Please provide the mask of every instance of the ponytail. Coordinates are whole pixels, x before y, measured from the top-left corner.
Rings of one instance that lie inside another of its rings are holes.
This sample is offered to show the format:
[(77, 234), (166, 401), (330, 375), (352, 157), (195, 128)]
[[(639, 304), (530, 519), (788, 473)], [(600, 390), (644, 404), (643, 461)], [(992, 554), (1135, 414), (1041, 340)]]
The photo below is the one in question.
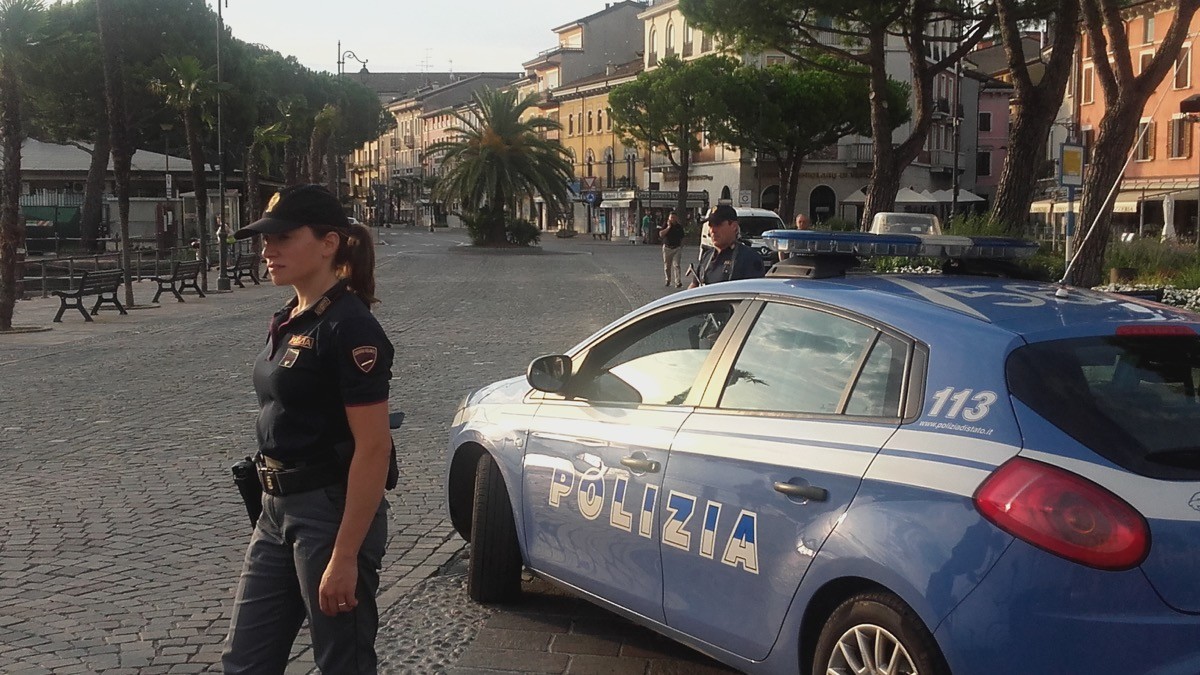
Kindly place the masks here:
[(375, 262), (374, 245), (371, 232), (364, 224), (352, 224), (349, 237), (342, 236), (334, 261), (334, 266), (339, 276), (347, 280), (351, 291), (369, 306), (380, 301), (375, 296), (374, 266)]

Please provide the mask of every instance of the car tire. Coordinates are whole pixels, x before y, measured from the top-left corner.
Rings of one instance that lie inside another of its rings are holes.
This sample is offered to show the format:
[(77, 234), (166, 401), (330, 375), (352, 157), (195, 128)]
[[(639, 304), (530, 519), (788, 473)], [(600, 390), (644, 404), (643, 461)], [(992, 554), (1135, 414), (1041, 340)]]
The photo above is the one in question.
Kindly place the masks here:
[[(856, 595), (839, 605), (824, 625), (816, 646), (812, 672), (827, 675), (854, 673), (869, 675), (949, 675), (949, 669), (932, 635), (917, 615), (897, 597), (888, 593), (876, 592)], [(876, 654), (887, 654), (890, 662), (881, 665), (877, 660)]]
[(479, 459), (476, 471), (467, 590), (470, 598), (481, 603), (501, 603), (513, 600), (519, 595), (522, 566), (523, 566), (510, 499), (500, 469), (490, 454), (484, 453)]

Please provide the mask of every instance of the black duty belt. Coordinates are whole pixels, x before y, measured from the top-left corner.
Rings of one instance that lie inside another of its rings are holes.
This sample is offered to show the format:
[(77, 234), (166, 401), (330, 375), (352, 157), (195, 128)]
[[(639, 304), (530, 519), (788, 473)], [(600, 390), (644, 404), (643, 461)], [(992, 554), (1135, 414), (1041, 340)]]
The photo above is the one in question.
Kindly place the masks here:
[(259, 480), (264, 493), (274, 496), (285, 496), (314, 490), (344, 482), (347, 474), (346, 466), (338, 459), (316, 462), (284, 462), (260, 454), (254, 459)]

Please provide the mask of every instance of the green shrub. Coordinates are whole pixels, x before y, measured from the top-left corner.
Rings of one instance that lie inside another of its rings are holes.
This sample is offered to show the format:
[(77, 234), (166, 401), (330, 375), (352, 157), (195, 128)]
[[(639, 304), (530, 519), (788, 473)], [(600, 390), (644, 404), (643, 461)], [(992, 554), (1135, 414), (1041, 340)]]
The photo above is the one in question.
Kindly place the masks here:
[(507, 238), (510, 243), (520, 246), (528, 246), (536, 244), (540, 241), (541, 232), (537, 226), (527, 220), (521, 219), (517, 219), (508, 222), (506, 228)]
[(1105, 268), (1119, 267), (1136, 269), (1138, 278), (1153, 279), (1170, 279), (1200, 265), (1200, 257), (1194, 247), (1173, 242), (1160, 242), (1152, 238), (1144, 238), (1129, 242), (1112, 241), (1106, 251)]
[(943, 231), (947, 234), (963, 236), (1007, 236), (1008, 233), (1001, 222), (995, 220), (988, 213), (978, 214), (958, 214), (944, 224)]
[(818, 230), (838, 231), (851, 232), (860, 230), (860, 226), (857, 222), (838, 217), (831, 217), (817, 224), (814, 228)]
[(478, 212), (472, 212), (459, 214), (467, 230), (470, 239), (473, 245), (482, 245), (486, 243), (488, 231), (488, 220), (484, 213)]

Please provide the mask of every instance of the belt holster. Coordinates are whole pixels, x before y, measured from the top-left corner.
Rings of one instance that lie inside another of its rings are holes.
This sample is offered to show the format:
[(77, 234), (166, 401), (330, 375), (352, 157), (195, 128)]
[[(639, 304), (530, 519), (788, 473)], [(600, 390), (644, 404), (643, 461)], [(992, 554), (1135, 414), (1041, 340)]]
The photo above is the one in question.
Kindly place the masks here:
[(292, 465), (259, 455), (255, 462), (258, 479), (264, 492), (273, 496), (285, 496), (315, 490), (346, 481), (347, 468), (339, 459), (297, 465)]

